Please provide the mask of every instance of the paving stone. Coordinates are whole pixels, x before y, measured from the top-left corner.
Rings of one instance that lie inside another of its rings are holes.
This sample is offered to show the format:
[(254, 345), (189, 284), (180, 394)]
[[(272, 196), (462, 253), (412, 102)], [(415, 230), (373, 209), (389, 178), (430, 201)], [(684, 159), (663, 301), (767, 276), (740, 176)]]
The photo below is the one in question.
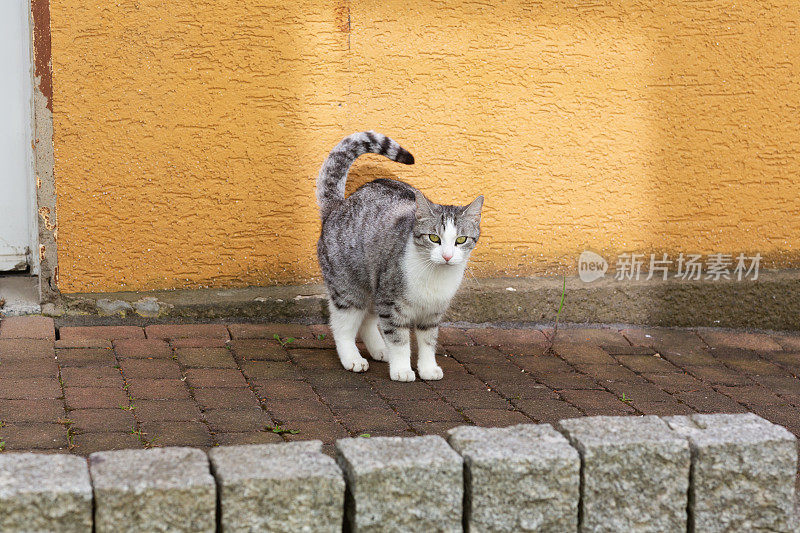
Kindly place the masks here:
[(400, 432), (408, 429), (408, 423), (398, 416), (395, 412), (390, 409), (336, 409), (337, 418), (351, 433), (356, 435), (364, 433), (377, 434), (383, 432)]
[(683, 370), (657, 355), (621, 355), (616, 357), (619, 362), (629, 369), (637, 373), (682, 373)]
[(269, 412), (278, 420), (307, 420), (332, 418), (332, 414), (327, 406), (315, 398), (308, 399), (276, 400), (267, 402), (266, 406)]
[(209, 472), (209, 464), (206, 455), (199, 450), (186, 448), (165, 448), (145, 450), (125, 450), (93, 453), (89, 458), (90, 469), (94, 487), (95, 507), (95, 530), (99, 533), (105, 532), (142, 531), (164, 532), (168, 531), (211, 532), (216, 531), (216, 488), (214, 479)]
[[(271, 339), (247, 339), (243, 340), (235, 340), (230, 343), (231, 348), (234, 354), (241, 360), (254, 361), (260, 360), (265, 361), (286, 361), (290, 358), (287, 350), (276, 341)], [(318, 350), (309, 350), (312, 352), (318, 352)]]
[(699, 379), (708, 383), (734, 386), (747, 384), (752, 382), (747, 377), (730, 369), (723, 367), (694, 366), (688, 367), (685, 368), (690, 374)]
[(604, 389), (597, 381), (588, 376), (572, 372), (574, 373), (555, 373), (551, 374), (537, 375), (536, 379), (552, 389), (559, 390), (598, 389)]
[(465, 474), (465, 522), (469, 531), (505, 532), (530, 531), (576, 531), (578, 524), (578, 507), (580, 495), (580, 456), (564, 437), (549, 425), (519, 425), (505, 428), (483, 428), (463, 426), (450, 431), (448, 439), (451, 446), (464, 458)]
[(129, 394), (136, 400), (162, 400), (183, 399), (187, 400), (191, 398), (188, 387), (185, 382), (179, 379), (157, 379), (135, 378), (128, 378), (127, 381)]
[(230, 351), (226, 348), (182, 348), (176, 350), (176, 354), (178, 362), (186, 367), (209, 368), (237, 368), (236, 364)]
[(65, 386), (76, 387), (109, 387), (122, 388), (124, 382), (122, 375), (118, 369), (110, 366), (100, 366), (96, 367), (66, 367), (61, 370), (61, 379)]
[(219, 445), (224, 446), (259, 444), (271, 444), (285, 442), (279, 434), (268, 431), (259, 431), (257, 432), (244, 432), (222, 433), (216, 433), (215, 438)]
[(614, 415), (620, 415), (634, 413), (634, 408), (613, 394), (606, 391), (598, 390), (572, 390), (570, 391), (562, 391), (561, 396), (567, 401), (576, 406), (586, 414), (590, 416), (603, 414)]
[(501, 361), (507, 361), (506, 357), (497, 350), (486, 346), (450, 346), (447, 351), (448, 355), (453, 358), (462, 363), (475, 363), (491, 365)]
[(249, 388), (197, 388), (193, 390), (194, 400), (204, 409), (237, 409), (260, 408), (260, 404), (258, 399)]
[(317, 394), (321, 397), (323, 402), (329, 406), (335, 408), (377, 408), (386, 407), (386, 402), (374, 392), (368, 389), (326, 388), (321, 387), (316, 389)]
[(116, 408), (129, 405), (129, 398), (121, 386), (119, 388), (109, 387), (76, 387), (66, 386), (64, 390), (66, 404), (68, 408), (73, 409), (98, 408)]
[(740, 413), (748, 410), (731, 398), (711, 390), (709, 391), (697, 391), (681, 392), (674, 395), (675, 399), (689, 406), (696, 411), (703, 413), (716, 413), (720, 412), (727, 413)]
[(686, 507), (689, 484), (690, 454), (686, 439), (672, 431), (666, 423), (654, 416), (636, 417), (615, 417), (600, 416), (565, 420), (558, 423), (559, 428), (581, 454), (582, 466), (581, 531), (626, 531), (649, 532), (686, 531), (687, 525)]
[(137, 425), (133, 415), (129, 410), (116, 409), (77, 409), (70, 411), (68, 419), (72, 421), (71, 428), (79, 432), (129, 432)]
[[(297, 366), (289, 362), (257, 361), (244, 362), (241, 366), (242, 370), (247, 377), (251, 379), (261, 380), (280, 379), (295, 379), (300, 377), (300, 372)], [(343, 380), (347, 374), (342, 375), (341, 371), (336, 374)]]
[(76, 349), (62, 349), (56, 350), (56, 356), (58, 363), (61, 367), (77, 367), (100, 366), (116, 366), (117, 362), (113, 351), (108, 349), (84, 348)]
[(477, 377), (473, 375), (465, 373), (454, 374), (445, 374), (442, 380), (424, 382), (434, 390), (445, 390), (449, 389), (468, 390), (487, 390), (487, 385)]
[(695, 410), (687, 405), (676, 402), (658, 402), (634, 401), (630, 404), (642, 413), (646, 415), (666, 416), (695, 414)]
[(519, 409), (534, 420), (540, 422), (554, 422), (561, 419), (577, 417), (583, 414), (579, 409), (563, 400), (523, 400), (512, 400), (512, 403)]
[(439, 327), (438, 340), (439, 345), (447, 346), (450, 345), (465, 345), (472, 344), (473, 340), (468, 336), (465, 330), (451, 327)]
[(7, 423), (32, 422), (49, 422), (54, 423), (65, 416), (64, 403), (60, 400), (49, 400), (45, 399), (31, 400), (12, 400), (0, 399), (0, 421)]
[(47, 359), (52, 359), (54, 356), (53, 342), (48, 340), (26, 339), (0, 339), (0, 357), (5, 361), (16, 359), (32, 359), (36, 360)]
[(692, 453), (690, 508), (695, 531), (709, 532), (736, 531), (792, 531), (792, 517), (795, 498), (795, 477), (797, 466), (796, 438), (788, 431), (753, 414), (731, 415), (722, 414), (700, 415), (665, 418), (674, 430), (688, 438)]
[(220, 338), (174, 338), (169, 340), (170, 346), (173, 348), (189, 348), (212, 347), (224, 347), (228, 345), (230, 339)]
[(683, 356), (697, 353), (702, 354), (707, 349), (707, 345), (694, 331), (688, 330), (664, 328), (631, 328), (620, 331), (633, 345), (650, 347), (662, 354), (673, 354)]
[(59, 339), (52, 343), (52, 346), (57, 349), (84, 348), (95, 348), (112, 349), (113, 345), (112, 341), (107, 339), (83, 339), (78, 338), (74, 339)]
[(188, 369), (186, 372), (186, 380), (191, 387), (248, 387), (247, 382), (241, 372), (236, 369)]
[(336, 442), (337, 460), (345, 475), (348, 491), (346, 506), (346, 518), (352, 532), (375, 531), (462, 531), (463, 473), (462, 458), (439, 436), (424, 436), (411, 438), (383, 437), (343, 439)]
[(559, 328), (557, 335), (557, 341), (565, 341), (578, 343), (591, 344), (598, 346), (618, 346), (624, 348), (630, 347), (630, 343), (617, 329), (599, 328)]
[(518, 411), (499, 409), (488, 409), (474, 408), (463, 410), (463, 415), (476, 424), (480, 426), (491, 427), (500, 427), (518, 424), (531, 423), (530, 419), (522, 413)]
[(268, 324), (229, 324), (228, 328), (231, 334), (231, 338), (236, 339), (266, 338), (271, 339), (277, 334), (283, 339), (288, 337), (295, 338), (313, 338), (314, 334), (309, 326), (298, 324), (266, 323)]
[(550, 388), (537, 382), (529, 375), (520, 375), (501, 379), (494, 379), (486, 381), (488, 387), (491, 391), (499, 394), (508, 399), (554, 399), (558, 398), (557, 394)]
[(68, 455), (55, 454), (47, 455), (28, 453), (7, 453), (0, 456), (0, 530), (8, 533), (42, 531), (56, 531), (60, 533), (83, 533), (92, 530), (92, 489), (86, 459)]
[(147, 422), (176, 421), (198, 421), (203, 419), (196, 403), (190, 400), (134, 400), (133, 404), (135, 408), (136, 414), (140, 421)]
[(446, 439), (449, 431), (454, 428), (464, 426), (464, 422), (460, 421), (447, 421), (443, 422), (437, 421), (412, 421), (410, 425), (414, 432), (419, 435), (438, 435)]
[(431, 388), (429, 384), (423, 381), (407, 382), (387, 381), (381, 381), (376, 383), (376, 389), (381, 396), (389, 400), (410, 400), (431, 399), (438, 398), (439, 394)]
[(49, 317), (39, 316), (15, 316), (3, 318), (0, 322), (0, 339), (30, 339), (55, 340), (55, 331), (53, 319)]
[(646, 373), (641, 375), (652, 383), (666, 392), (670, 394), (687, 391), (709, 390), (711, 386), (688, 374), (656, 374)]
[(145, 330), (147, 338), (154, 339), (202, 338), (224, 339), (225, 340), (229, 339), (229, 335), (227, 327), (222, 324), (179, 324), (163, 325), (158, 324), (146, 326)]
[(206, 411), (204, 415), (207, 422), (212, 431), (217, 432), (235, 432), (258, 431), (266, 429), (267, 426), (271, 426), (273, 422), (267, 413), (258, 407), (254, 409), (217, 409)]
[(535, 344), (543, 344), (547, 343), (547, 338), (541, 330), (531, 329), (510, 329), (488, 328), (473, 328), (466, 330), (467, 335), (471, 338), (478, 344), (488, 346)]
[(576, 364), (575, 367), (579, 372), (586, 374), (590, 377), (598, 381), (628, 381), (637, 379), (637, 374), (625, 367), (618, 364)]
[(343, 518), (345, 486), (341, 471), (334, 460), (321, 452), (322, 443), (318, 441), (244, 446), (230, 446), (215, 448), (209, 451), (209, 457), (213, 466), (220, 493), (221, 528), (226, 531), (255, 531), (276, 532), (293, 531), (334, 532), (341, 531)]
[(19, 423), (9, 423), (0, 428), (0, 437), (5, 443), (5, 450), (26, 450), (39, 449), (43, 450), (64, 449), (68, 446), (66, 427), (57, 423), (23, 422)]
[(173, 353), (169, 345), (164, 340), (158, 339), (126, 339), (122, 340), (117, 340), (113, 342), (114, 349), (118, 356), (122, 358), (166, 359), (172, 357)]
[(425, 400), (399, 401), (390, 402), (392, 407), (403, 419), (411, 421), (450, 421), (465, 422), (465, 417), (453, 407), (441, 399), (427, 399)]
[(734, 370), (745, 374), (749, 377), (758, 376), (785, 376), (790, 375), (783, 369), (777, 365), (761, 359), (756, 360), (746, 360), (726, 361), (727, 365)]
[(495, 392), (484, 390), (473, 391), (469, 390), (441, 390), (442, 396), (457, 409), (462, 410), (471, 408), (492, 409), (509, 409), (510, 405), (508, 400)]
[(789, 351), (800, 352), (800, 335), (794, 334), (782, 334), (778, 335), (772, 335), (772, 337), (784, 350)]
[(15, 378), (19, 379), (34, 378), (57, 378), (59, 373), (58, 366), (54, 358), (53, 359), (25, 360), (16, 360), (0, 361), (0, 371), (4, 378)]
[(554, 344), (554, 351), (563, 359), (569, 363), (574, 364), (584, 363), (593, 364), (615, 364), (616, 362), (610, 355), (603, 351), (600, 347), (589, 344), (559, 341)]
[(305, 381), (276, 379), (277, 380), (260, 380), (253, 385), (260, 397), (268, 400), (275, 399), (313, 398), (315, 394), (312, 386)]
[(130, 358), (121, 360), (120, 364), (123, 372), (126, 378), (163, 379), (181, 379), (182, 375), (178, 363), (171, 359), (139, 359)]
[(0, 377), (0, 399), (54, 399), (62, 397), (62, 389), (57, 379), (51, 378), (6, 378)]
[(153, 422), (142, 422), (141, 429), (144, 433), (143, 437), (146, 441), (154, 446), (162, 447), (165, 446), (181, 446), (208, 447), (212, 446), (213, 442), (209, 431), (206, 425), (197, 421), (157, 421)]
[(73, 438), (74, 452), (78, 453), (85, 456), (100, 451), (142, 448), (142, 444), (138, 437), (133, 434), (128, 430), (127, 432), (89, 433), (78, 433)]
[[(509, 360), (516, 365), (536, 376), (541, 374), (562, 373), (567, 373), (574, 372), (574, 368), (565, 361), (559, 357), (547, 355), (537, 356), (528, 356), (520, 355), (518, 356), (510, 357)], [(617, 365), (616, 360), (612, 364)]]
[(76, 326), (74, 327), (63, 327), (59, 328), (59, 338), (65, 340), (79, 340), (100, 339), (109, 340), (128, 339), (145, 338), (145, 334), (142, 328), (134, 326)]
[(783, 348), (772, 338), (768, 335), (764, 334), (724, 331), (722, 330), (702, 329), (697, 333), (705, 342), (712, 346), (738, 348), (749, 350), (768, 351), (778, 351)]
[(326, 444), (333, 444), (337, 439), (348, 437), (349, 433), (342, 425), (333, 420), (302, 420), (298, 421), (293, 421), (282, 427), (298, 432), (296, 433), (283, 433), (283, 436), (289, 441), (294, 441), (314, 439), (319, 440)]

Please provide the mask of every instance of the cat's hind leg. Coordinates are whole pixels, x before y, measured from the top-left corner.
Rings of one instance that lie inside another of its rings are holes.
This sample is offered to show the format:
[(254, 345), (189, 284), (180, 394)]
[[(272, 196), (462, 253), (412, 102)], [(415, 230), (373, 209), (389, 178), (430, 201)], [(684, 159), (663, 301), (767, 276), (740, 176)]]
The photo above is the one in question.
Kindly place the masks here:
[(378, 327), (378, 316), (372, 313), (367, 313), (363, 321), (359, 330), (359, 335), (373, 359), (379, 361), (388, 361), (388, 356), (387, 347)]
[(361, 356), (356, 345), (356, 336), (367, 311), (363, 309), (348, 308), (340, 309), (329, 302), (330, 318), (330, 325), (340, 360), (344, 368), (356, 372), (365, 372), (369, 367), (368, 361)]

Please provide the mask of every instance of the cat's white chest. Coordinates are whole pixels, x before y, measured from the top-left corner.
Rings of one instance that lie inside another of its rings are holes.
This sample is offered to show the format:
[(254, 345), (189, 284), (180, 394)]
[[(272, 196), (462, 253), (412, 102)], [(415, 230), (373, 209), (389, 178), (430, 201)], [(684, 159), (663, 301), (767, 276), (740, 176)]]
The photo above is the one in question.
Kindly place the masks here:
[(413, 247), (408, 245), (403, 262), (403, 267), (406, 277), (406, 296), (412, 308), (410, 311), (418, 318), (424, 318), (429, 315), (443, 313), (447, 308), (451, 300), (456, 293), (461, 283), (466, 265), (435, 265), (413, 252)]

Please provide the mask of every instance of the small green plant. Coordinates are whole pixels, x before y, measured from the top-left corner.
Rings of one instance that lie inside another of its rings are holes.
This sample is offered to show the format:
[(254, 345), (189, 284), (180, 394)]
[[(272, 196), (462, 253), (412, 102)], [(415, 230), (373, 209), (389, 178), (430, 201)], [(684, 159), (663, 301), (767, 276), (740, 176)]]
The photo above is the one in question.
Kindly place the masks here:
[(363, 438), (370, 438), (371, 436), (371, 434), (369, 433), (363, 433), (359, 435), (358, 436), (358, 437)]
[(142, 445), (146, 448), (151, 448), (156, 439), (156, 436), (149, 440), (146, 437), (146, 433), (140, 429), (133, 425), (131, 429), (131, 434), (136, 435)]
[(136, 407), (132, 402), (128, 405), (121, 405), (117, 407), (122, 410), (132, 411), (136, 409)]
[(281, 344), (281, 346), (285, 347), (289, 344), (293, 343), (296, 339), (292, 337), (287, 337), (282, 339), (278, 334), (274, 334), (273, 337), (276, 340)]
[(267, 430), (277, 434), (284, 434), (286, 433), (294, 435), (300, 433), (300, 431), (292, 429), (284, 428), (280, 425), (276, 425), (274, 426), (267, 426), (266, 428)]
[(632, 398), (628, 397), (623, 391), (622, 397), (619, 399), (623, 402), (629, 403), (629, 402), (633, 401)]
[(325, 340), (326, 336), (326, 334), (318, 334), (316, 337), (317, 339), (321, 341)]
[(6, 422), (4, 421), (0, 421), (0, 428), (4, 427), (6, 426)]
[(0, 439), (0, 452), (4, 452), (6, 444), (4, 440)]

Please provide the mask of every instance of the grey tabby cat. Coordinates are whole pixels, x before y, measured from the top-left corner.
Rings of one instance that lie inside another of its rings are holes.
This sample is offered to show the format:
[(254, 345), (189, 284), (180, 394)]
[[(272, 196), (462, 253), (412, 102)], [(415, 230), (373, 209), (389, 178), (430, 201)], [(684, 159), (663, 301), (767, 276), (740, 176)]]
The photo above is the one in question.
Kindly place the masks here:
[(410, 329), (415, 329), (418, 346), (417, 370), (423, 380), (439, 380), (444, 374), (435, 359), (438, 326), (461, 282), (468, 259), (479, 238), (482, 195), (466, 206), (435, 205), (412, 186), (397, 180), (377, 179), (362, 186), (345, 200), (345, 184), (350, 166), (363, 153), (376, 153), (403, 164), (414, 164), (414, 157), (387, 136), (370, 131), (347, 136), (333, 149), (322, 166), (317, 183), (317, 197), (322, 220), (322, 230), (318, 245), (318, 258), (329, 296), (330, 323), (340, 361), (345, 369), (360, 372), (368, 370), (368, 361), (361, 356), (356, 345), (356, 335), (360, 336), (374, 360), (388, 361), (391, 380), (412, 381), (416, 378), (411, 366)]

